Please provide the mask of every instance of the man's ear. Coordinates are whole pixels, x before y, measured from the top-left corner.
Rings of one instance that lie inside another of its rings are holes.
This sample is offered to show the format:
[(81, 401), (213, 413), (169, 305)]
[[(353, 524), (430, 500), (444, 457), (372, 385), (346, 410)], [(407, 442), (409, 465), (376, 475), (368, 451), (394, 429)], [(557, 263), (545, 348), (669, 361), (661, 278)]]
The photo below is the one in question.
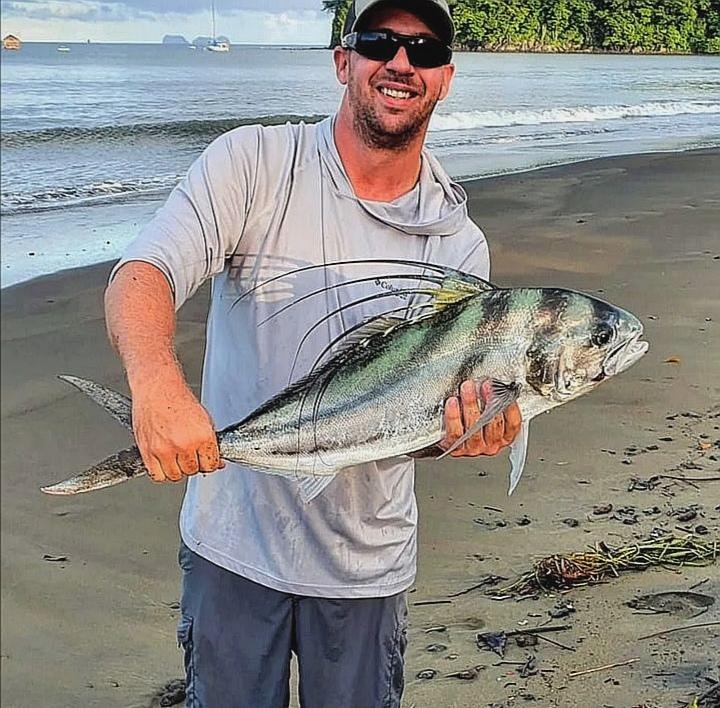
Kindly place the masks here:
[(455, 65), (452, 64), (441, 67), (443, 74), (443, 79), (438, 100), (442, 101), (448, 96), (454, 75), (455, 71)]
[(341, 85), (347, 85), (348, 81), (349, 63), (349, 50), (343, 48), (339, 46), (336, 46), (333, 51), (333, 60), (335, 65), (336, 77)]

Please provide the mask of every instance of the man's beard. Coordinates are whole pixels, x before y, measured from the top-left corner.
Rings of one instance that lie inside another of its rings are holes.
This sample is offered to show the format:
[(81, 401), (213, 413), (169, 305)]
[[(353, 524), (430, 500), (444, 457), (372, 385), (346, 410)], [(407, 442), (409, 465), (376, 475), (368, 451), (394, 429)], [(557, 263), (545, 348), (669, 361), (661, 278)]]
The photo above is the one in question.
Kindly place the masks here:
[(431, 101), (421, 107), (413, 114), (407, 116), (405, 122), (392, 128), (387, 127), (378, 115), (372, 103), (363, 96), (362, 92), (349, 85), (349, 97), (353, 115), (353, 124), (357, 133), (368, 147), (385, 150), (402, 150), (416, 138), (426, 124), (437, 102)]

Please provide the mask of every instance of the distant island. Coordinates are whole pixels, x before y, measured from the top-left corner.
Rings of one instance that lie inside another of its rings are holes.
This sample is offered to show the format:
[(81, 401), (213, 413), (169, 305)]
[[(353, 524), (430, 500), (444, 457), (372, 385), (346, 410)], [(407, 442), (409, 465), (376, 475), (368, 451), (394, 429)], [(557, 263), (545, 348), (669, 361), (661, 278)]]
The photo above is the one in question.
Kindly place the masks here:
[(201, 36), (195, 37), (191, 44), (190, 43), (183, 35), (167, 34), (163, 36), (162, 44), (179, 45), (192, 45), (196, 47), (203, 48), (215, 42), (220, 43), (224, 42), (230, 44), (230, 40), (226, 36), (220, 35), (214, 40), (208, 36)]
[(184, 45), (188, 45), (189, 43), (185, 37), (181, 35), (168, 34), (164, 35), (161, 44), (171, 44), (175, 45), (179, 44)]
[[(455, 49), (470, 51), (574, 52), (675, 53), (679, 54), (702, 53), (720, 53), (720, 2), (716, 0), (454, 0), (451, 9), (456, 28)], [(323, 0), (323, 8), (333, 15), (331, 47), (337, 47), (351, 0)]]

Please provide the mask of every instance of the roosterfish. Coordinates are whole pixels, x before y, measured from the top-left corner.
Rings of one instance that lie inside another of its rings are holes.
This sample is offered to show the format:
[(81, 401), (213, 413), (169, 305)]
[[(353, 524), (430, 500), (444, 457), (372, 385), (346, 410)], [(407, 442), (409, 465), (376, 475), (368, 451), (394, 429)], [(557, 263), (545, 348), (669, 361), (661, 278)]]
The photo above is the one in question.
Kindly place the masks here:
[[(648, 351), (641, 322), (633, 314), (593, 296), (561, 288), (499, 287), (468, 273), (436, 264), (402, 260), (341, 261), (294, 271), (357, 263), (396, 264), (422, 269), (422, 275), (388, 274), (384, 278), (412, 278), (423, 282), (406, 291), (425, 299), (399, 317), (394, 310), (360, 323), (328, 345), (308, 374), (285, 388), (240, 421), (216, 433), (222, 458), (261, 471), (295, 479), (302, 499), (310, 503), (343, 469), (364, 463), (411, 454), (437, 444), (444, 438), (443, 413), (446, 398), (457, 395), (460, 384), (467, 379), (491, 382), (485, 406), (475, 425), (439, 456), (445, 457), (516, 401), (522, 416), (521, 429), (510, 448), (509, 495), (516, 488), (525, 466), (530, 420), (586, 393), (636, 363)], [(41, 489), (48, 494), (63, 495), (80, 493), (115, 485), (147, 473), (137, 446), (116, 453), (74, 477)], [(108, 411), (123, 426), (132, 430), (130, 399), (97, 383), (74, 376), (60, 376)], [(257, 285), (250, 292), (285, 276), (288, 272)], [(296, 305), (316, 293), (310, 293), (290, 303)], [(332, 288), (370, 279), (349, 280)]]

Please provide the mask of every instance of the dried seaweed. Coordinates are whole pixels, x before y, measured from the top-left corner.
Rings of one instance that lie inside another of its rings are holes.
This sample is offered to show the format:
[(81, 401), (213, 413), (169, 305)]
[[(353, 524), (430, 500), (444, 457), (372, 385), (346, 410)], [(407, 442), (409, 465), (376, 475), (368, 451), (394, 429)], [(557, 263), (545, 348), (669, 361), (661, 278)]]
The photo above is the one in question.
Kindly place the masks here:
[(692, 534), (684, 536), (669, 535), (658, 538), (650, 538), (623, 546), (613, 547), (603, 542), (598, 543), (588, 551), (568, 554), (555, 554), (537, 561), (531, 570), (522, 575), (510, 585), (489, 592), (496, 597), (527, 596), (549, 591), (568, 589), (579, 586), (599, 583), (628, 571), (641, 571), (654, 566), (676, 567), (691, 566), (706, 566), (715, 562), (720, 554), (720, 539), (702, 539)]

